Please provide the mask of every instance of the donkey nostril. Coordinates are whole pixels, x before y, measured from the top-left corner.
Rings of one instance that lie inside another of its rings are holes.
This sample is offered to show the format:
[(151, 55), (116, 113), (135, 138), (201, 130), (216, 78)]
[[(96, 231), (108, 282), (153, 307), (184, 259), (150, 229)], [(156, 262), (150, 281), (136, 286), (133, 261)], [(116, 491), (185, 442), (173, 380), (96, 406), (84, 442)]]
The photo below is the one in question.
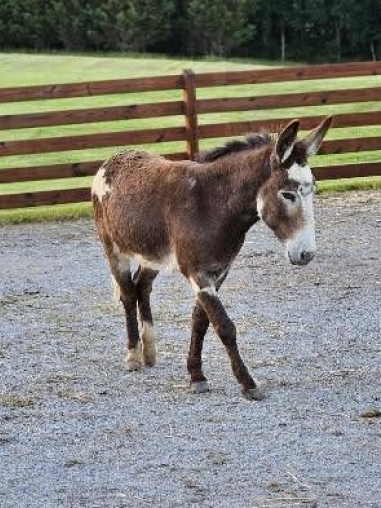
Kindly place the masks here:
[(313, 259), (314, 255), (313, 253), (307, 251), (303, 251), (300, 256), (302, 261), (307, 262), (311, 261)]

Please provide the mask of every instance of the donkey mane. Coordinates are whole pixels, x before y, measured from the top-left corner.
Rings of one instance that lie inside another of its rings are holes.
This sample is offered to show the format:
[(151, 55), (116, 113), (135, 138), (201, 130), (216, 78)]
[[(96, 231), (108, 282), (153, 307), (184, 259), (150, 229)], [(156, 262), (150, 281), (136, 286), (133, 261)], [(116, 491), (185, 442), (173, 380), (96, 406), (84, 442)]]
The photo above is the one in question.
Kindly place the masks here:
[(225, 156), (239, 152), (249, 150), (256, 150), (266, 146), (272, 146), (274, 143), (274, 136), (267, 131), (263, 131), (258, 133), (250, 133), (242, 140), (233, 140), (228, 142), (224, 145), (205, 152), (201, 152), (197, 157), (197, 162), (202, 163), (212, 162)]

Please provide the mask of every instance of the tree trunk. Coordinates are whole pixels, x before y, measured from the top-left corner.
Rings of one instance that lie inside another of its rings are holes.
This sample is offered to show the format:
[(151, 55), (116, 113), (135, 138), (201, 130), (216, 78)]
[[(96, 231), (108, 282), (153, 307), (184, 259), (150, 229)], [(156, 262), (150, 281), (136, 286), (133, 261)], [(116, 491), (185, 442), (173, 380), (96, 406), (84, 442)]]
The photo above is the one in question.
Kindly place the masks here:
[(374, 43), (372, 40), (370, 43), (370, 49), (372, 57), (373, 62), (374, 61), (377, 61), (377, 56)]
[(339, 63), (341, 60), (341, 29), (340, 24), (337, 20), (336, 25), (336, 58)]
[(284, 62), (285, 62), (286, 54), (286, 46), (285, 31), (285, 27), (283, 19), (281, 22), (281, 61)]

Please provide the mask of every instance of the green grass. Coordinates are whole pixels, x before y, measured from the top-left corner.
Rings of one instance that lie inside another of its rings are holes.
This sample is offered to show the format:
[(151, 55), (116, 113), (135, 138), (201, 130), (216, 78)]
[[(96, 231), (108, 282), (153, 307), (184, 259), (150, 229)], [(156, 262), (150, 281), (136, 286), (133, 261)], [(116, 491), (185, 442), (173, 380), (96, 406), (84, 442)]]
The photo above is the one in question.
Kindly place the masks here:
[(90, 203), (78, 203), (76, 204), (70, 204), (51, 206), (44, 206), (33, 208), (26, 208), (0, 211), (0, 226), (4, 226), (10, 224), (18, 224), (28, 222), (56, 221), (63, 220), (73, 220), (86, 217), (92, 217), (92, 207)]
[[(194, 60), (138, 55), (85, 55), (51, 54), (47, 55), (4, 53), (0, 55), (0, 87), (124, 78), (180, 73), (185, 68), (191, 68), (198, 72), (222, 71), (261, 68), (279, 64), (279, 62), (252, 61)], [(0, 104), (0, 115), (73, 109), (181, 99), (181, 90), (54, 100)], [(381, 86), (381, 76), (368, 77), (238, 86), (198, 89), (198, 98), (273, 94)], [(166, 117), (161, 119), (108, 122), (78, 125), (1, 131), (0, 141), (95, 133), (168, 126), (183, 125), (184, 117)], [(325, 106), (202, 115), (200, 119), (200, 124), (278, 118), (284, 116), (296, 117), (352, 112), (381, 111), (381, 102)], [(106, 148), (32, 155), (4, 157), (0, 158), (0, 169), (16, 167), (104, 159), (123, 147)], [(89, 215), (89, 205), (64, 205), (54, 207), (0, 212), (0, 223), (27, 220), (42, 220)], [(0, 185), (0, 195), (41, 190), (62, 189), (90, 185), (91, 177), (70, 179), (17, 183)], [(313, 161), (315, 165), (381, 161), (381, 151), (316, 157)], [(322, 191), (380, 187), (380, 178), (368, 178), (326, 182), (319, 184)], [(373, 127), (334, 129), (329, 132), (329, 139), (381, 135), (381, 125)], [(183, 142), (144, 145), (146, 149), (161, 152), (184, 151), (185, 147)], [(200, 148), (205, 149), (214, 146), (223, 140), (202, 140)]]

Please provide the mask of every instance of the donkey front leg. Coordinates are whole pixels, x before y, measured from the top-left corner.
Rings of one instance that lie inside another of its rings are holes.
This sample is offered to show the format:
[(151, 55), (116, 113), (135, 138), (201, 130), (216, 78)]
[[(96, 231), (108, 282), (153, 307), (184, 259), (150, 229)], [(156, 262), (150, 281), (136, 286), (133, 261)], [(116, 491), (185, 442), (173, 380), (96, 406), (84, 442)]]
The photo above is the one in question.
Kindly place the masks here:
[(203, 393), (209, 391), (209, 388), (207, 380), (202, 371), (202, 351), (204, 338), (209, 326), (209, 319), (201, 303), (197, 299), (192, 316), (192, 323), (191, 342), (187, 360), (187, 368), (191, 378), (191, 387), (195, 393)]
[[(210, 321), (202, 305), (198, 299), (196, 302), (192, 316), (192, 323), (191, 342), (187, 360), (187, 368), (191, 378), (191, 387), (195, 393), (203, 393), (209, 391), (209, 386), (206, 378), (202, 370), (202, 350), (205, 336), (209, 327)], [(217, 280), (216, 289), (218, 291), (226, 278), (228, 272), (227, 271)]]
[(242, 391), (245, 397), (251, 400), (259, 400), (263, 398), (263, 394), (251, 376), (240, 355), (236, 340), (236, 327), (228, 315), (223, 305), (220, 300), (214, 287), (203, 286), (199, 286), (196, 290), (197, 297), (207, 316), (225, 347), (228, 353), (230, 359), (233, 372), (236, 378), (242, 387)]

